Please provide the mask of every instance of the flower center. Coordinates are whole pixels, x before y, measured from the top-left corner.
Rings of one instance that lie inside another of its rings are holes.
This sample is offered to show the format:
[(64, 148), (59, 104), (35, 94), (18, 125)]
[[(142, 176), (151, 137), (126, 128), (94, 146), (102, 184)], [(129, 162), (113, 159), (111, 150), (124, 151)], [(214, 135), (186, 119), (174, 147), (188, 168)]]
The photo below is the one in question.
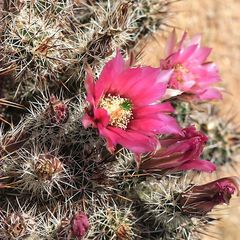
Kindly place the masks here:
[(174, 65), (174, 72), (176, 73), (176, 77), (177, 81), (181, 83), (182, 81), (183, 83), (183, 74), (189, 73), (189, 70), (186, 68), (181, 64), (178, 64)]
[(128, 124), (132, 118), (133, 113), (132, 112), (132, 103), (127, 98), (123, 98), (118, 95), (119, 96), (113, 96), (109, 94), (108, 95), (102, 98), (100, 103), (100, 107), (105, 109), (108, 113), (110, 118), (110, 125), (124, 129), (126, 129)]

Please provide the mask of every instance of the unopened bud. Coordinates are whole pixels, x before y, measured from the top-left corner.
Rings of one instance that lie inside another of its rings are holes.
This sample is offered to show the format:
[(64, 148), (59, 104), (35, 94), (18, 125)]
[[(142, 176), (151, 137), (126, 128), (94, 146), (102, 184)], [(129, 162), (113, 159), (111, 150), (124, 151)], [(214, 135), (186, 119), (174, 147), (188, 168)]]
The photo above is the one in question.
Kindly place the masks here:
[(81, 240), (82, 238), (87, 232), (90, 226), (88, 218), (84, 213), (80, 211), (73, 216), (72, 221), (72, 231), (75, 237), (77, 237), (77, 239)]

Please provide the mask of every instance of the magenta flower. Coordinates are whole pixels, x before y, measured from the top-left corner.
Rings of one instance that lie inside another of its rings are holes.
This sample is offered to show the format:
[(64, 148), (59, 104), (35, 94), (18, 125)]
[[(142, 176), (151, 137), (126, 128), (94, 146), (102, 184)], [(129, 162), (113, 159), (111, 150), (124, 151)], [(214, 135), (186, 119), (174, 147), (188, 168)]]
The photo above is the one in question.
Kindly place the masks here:
[(114, 151), (116, 145), (119, 144), (137, 154), (152, 151), (158, 146), (158, 141), (155, 135), (158, 134), (175, 133), (179, 133), (179, 127), (174, 118), (166, 114), (174, 111), (172, 107), (169, 103), (157, 103), (165, 93), (168, 82), (173, 71), (162, 71), (158, 68), (146, 67), (142, 67), (130, 68), (125, 65), (123, 58), (119, 52), (116, 57), (107, 63), (103, 69), (99, 79), (95, 83), (92, 74), (88, 69), (88, 75), (85, 82), (87, 94), (87, 100), (90, 104), (82, 121), (85, 128), (91, 125), (99, 130), (100, 135), (106, 139), (109, 151)]
[(161, 140), (160, 141), (161, 148), (155, 152), (149, 154), (142, 159), (142, 163), (140, 165), (140, 169), (152, 172), (166, 169), (171, 171), (188, 170), (193, 169), (201, 171), (211, 172), (217, 169), (214, 164), (206, 160), (201, 160), (200, 156), (203, 150), (204, 145), (207, 141), (207, 137), (202, 133), (196, 130), (194, 126), (190, 126), (182, 130), (182, 135), (173, 135)]
[(179, 203), (183, 212), (187, 214), (196, 215), (205, 215), (213, 209), (216, 205), (223, 204), (229, 204), (231, 197), (236, 191), (239, 193), (239, 179), (236, 177), (227, 177), (229, 178), (224, 178), (202, 185), (192, 187), (180, 196)]
[(221, 99), (221, 95), (220, 91), (216, 88), (212, 87), (212, 84), (220, 81), (220, 78), (218, 70), (215, 64), (211, 62), (207, 62), (207, 59), (212, 49), (200, 46), (201, 36), (196, 36), (191, 39), (187, 39), (187, 32), (184, 33), (181, 40), (177, 44), (176, 34), (174, 30), (168, 41), (166, 49), (166, 58), (160, 61), (160, 68), (166, 70), (173, 69), (174, 72), (169, 82), (169, 88), (178, 89), (185, 93), (193, 95), (199, 99), (204, 100)]
[(78, 212), (73, 216), (71, 224), (72, 226), (72, 231), (73, 235), (79, 239), (79, 240), (83, 238), (83, 237), (87, 232), (90, 226), (88, 219), (88, 217), (82, 212)]

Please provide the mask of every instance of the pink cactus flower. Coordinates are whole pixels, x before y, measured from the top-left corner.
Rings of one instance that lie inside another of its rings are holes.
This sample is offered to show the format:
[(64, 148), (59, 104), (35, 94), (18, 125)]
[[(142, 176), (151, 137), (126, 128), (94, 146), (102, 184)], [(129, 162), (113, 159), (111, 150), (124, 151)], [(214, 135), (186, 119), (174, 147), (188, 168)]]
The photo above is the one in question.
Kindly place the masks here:
[(179, 133), (180, 129), (174, 118), (166, 114), (173, 112), (172, 106), (168, 103), (157, 103), (164, 94), (172, 72), (168, 70), (162, 71), (158, 68), (144, 67), (129, 68), (125, 63), (121, 54), (118, 52), (115, 57), (105, 65), (98, 80), (95, 83), (92, 74), (88, 69), (88, 75), (85, 83), (87, 94), (87, 100), (90, 104), (82, 121), (85, 128), (91, 125), (99, 130), (100, 135), (106, 139), (109, 151), (114, 151), (116, 145), (119, 144), (137, 154), (152, 151), (158, 146), (158, 141), (155, 134)]
[(193, 169), (201, 171), (211, 172), (217, 169), (214, 164), (206, 160), (201, 160), (200, 156), (203, 150), (204, 145), (207, 141), (207, 137), (202, 133), (196, 130), (194, 126), (190, 126), (182, 130), (182, 135), (173, 135), (161, 140), (160, 141), (161, 148), (158, 151), (148, 154), (142, 158), (142, 162), (140, 165), (140, 169), (151, 172), (162, 170), (168, 170), (172, 171), (187, 170)]
[(211, 62), (207, 62), (207, 58), (211, 52), (211, 49), (200, 45), (201, 40), (201, 36), (196, 36), (191, 39), (187, 39), (187, 32), (184, 33), (181, 40), (177, 44), (175, 29), (170, 36), (167, 44), (166, 51), (166, 58), (160, 61), (160, 69), (166, 70), (173, 69), (174, 72), (169, 82), (169, 88), (181, 90), (184, 93), (190, 94), (194, 96), (200, 100), (206, 100), (221, 99), (222, 97), (221, 93), (217, 88), (212, 86), (212, 84), (219, 82), (220, 78), (217, 66)]
[(192, 187), (180, 196), (179, 203), (184, 213), (194, 215), (205, 215), (213, 209), (216, 205), (223, 204), (229, 204), (231, 197), (235, 192), (239, 193), (239, 179), (236, 177), (230, 177), (226, 178), (222, 178), (212, 182), (202, 185)]
[(71, 223), (72, 227), (72, 232), (75, 237), (77, 237), (77, 239), (81, 240), (87, 232), (90, 226), (88, 218), (84, 213), (80, 211), (74, 215)]

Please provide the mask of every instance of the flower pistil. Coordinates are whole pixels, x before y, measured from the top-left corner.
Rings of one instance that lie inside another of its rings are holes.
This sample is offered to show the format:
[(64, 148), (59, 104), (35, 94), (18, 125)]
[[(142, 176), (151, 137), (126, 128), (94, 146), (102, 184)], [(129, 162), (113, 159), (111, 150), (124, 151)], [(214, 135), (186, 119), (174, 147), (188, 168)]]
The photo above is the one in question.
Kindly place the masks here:
[(108, 95), (102, 98), (100, 102), (100, 107), (105, 109), (107, 112), (109, 116), (110, 120), (110, 125), (116, 127), (123, 129), (126, 129), (128, 124), (132, 118), (133, 114), (132, 109), (132, 104), (130, 100), (126, 98), (121, 97), (118, 95), (116, 96), (109, 94)]

